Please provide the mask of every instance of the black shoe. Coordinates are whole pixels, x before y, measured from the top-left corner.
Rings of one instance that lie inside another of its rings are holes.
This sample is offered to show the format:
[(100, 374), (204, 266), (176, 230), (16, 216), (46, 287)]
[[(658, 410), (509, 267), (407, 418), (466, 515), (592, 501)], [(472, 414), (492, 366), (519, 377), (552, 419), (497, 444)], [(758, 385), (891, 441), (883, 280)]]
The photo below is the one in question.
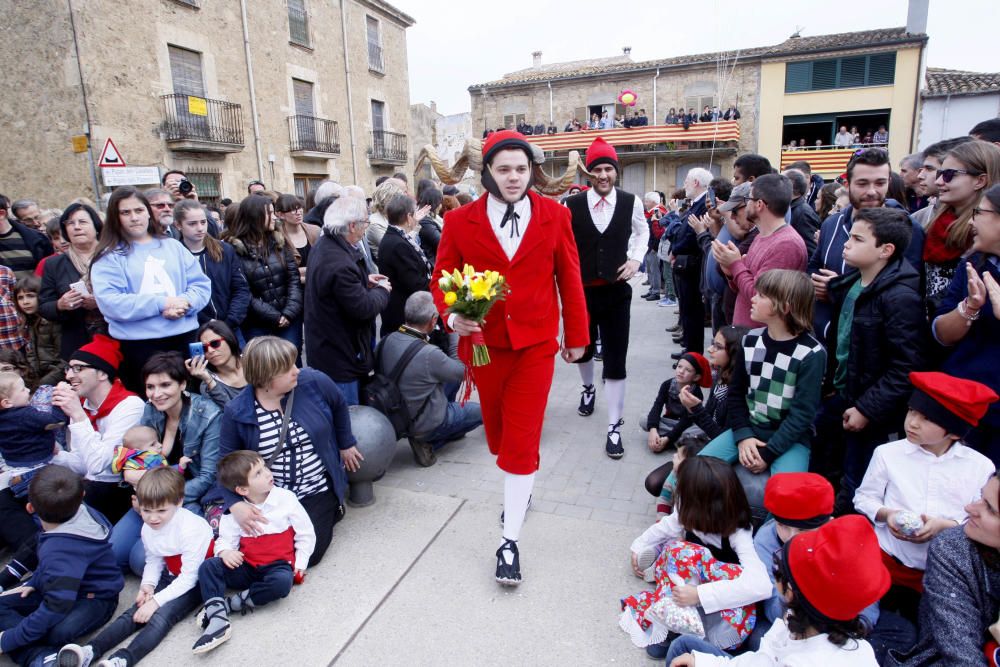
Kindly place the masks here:
[(600, 352), (596, 352), (593, 356), (593, 360), (598, 362), (602, 362), (603, 360), (603, 354)]
[(646, 300), (651, 302), (654, 301), (659, 301), (660, 297), (658, 293), (650, 293), (652, 294), (644, 295), (642, 298)]
[(584, 385), (578, 409), (578, 414), (582, 416), (589, 416), (593, 414), (596, 400), (596, 394), (594, 385)]
[(619, 428), (623, 425), (624, 419), (621, 419), (609, 430), (606, 441), (606, 454), (611, 458), (616, 460), (622, 458), (624, 454), (624, 448), (622, 444)]
[(678, 323), (674, 325), (665, 329), (668, 332), (673, 333), (681, 331), (681, 327), (680, 323)]
[[(522, 580), (519, 563), (519, 554), (516, 542), (511, 540), (506, 540), (502, 546), (496, 551), (497, 563), (495, 578), (498, 583), (505, 586), (516, 586), (520, 584)], [(512, 562), (508, 565), (503, 556), (504, 550), (508, 550), (512, 552)]]
[(672, 334), (671, 339), (672, 337), (672, 341), (676, 344), (679, 344), (683, 339), (683, 335), (678, 333), (676, 334)]
[(436, 455), (431, 444), (410, 437), (408, 440), (416, 462), (420, 467), (430, 467), (436, 463)]
[[(529, 499), (527, 505), (525, 518), (527, 518), (527, 510), (530, 510), (531, 506), (532, 495), (529, 495)], [(503, 528), (505, 513), (506, 512), (502, 511), (500, 517), (500, 524), (501, 528)]]
[(681, 350), (670, 355), (672, 360), (680, 360), (682, 356), (686, 353), (686, 350)]

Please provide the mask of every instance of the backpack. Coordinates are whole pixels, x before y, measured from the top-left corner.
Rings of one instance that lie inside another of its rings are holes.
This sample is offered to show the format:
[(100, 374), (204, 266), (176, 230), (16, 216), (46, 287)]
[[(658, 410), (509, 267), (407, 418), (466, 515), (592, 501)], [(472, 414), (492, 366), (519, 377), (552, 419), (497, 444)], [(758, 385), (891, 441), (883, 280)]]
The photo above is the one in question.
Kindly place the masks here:
[(397, 383), (402, 374), (419, 351), (424, 341), (415, 339), (404, 351), (392, 372), (387, 375), (382, 370), (382, 348), (386, 339), (382, 338), (376, 347), (375, 354), (375, 373), (364, 389), (364, 403), (385, 415), (389, 420), (393, 427), (397, 440), (410, 435), (409, 431), (413, 423), (418, 420), (430, 400), (430, 394), (416, 414), (411, 419), (406, 403)]

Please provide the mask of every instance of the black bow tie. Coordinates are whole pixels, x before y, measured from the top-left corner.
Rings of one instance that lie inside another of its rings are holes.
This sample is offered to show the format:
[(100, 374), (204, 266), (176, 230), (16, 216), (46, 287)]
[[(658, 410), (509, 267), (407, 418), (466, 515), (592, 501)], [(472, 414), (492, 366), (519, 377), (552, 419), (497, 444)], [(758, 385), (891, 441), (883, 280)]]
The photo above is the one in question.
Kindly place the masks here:
[(514, 212), (514, 204), (510, 203), (507, 203), (507, 208), (500, 224), (500, 228), (503, 229), (507, 222), (511, 220), (512, 224), (510, 231), (510, 238), (514, 238), (516, 236), (520, 237), (519, 224), (518, 224), (520, 215)]

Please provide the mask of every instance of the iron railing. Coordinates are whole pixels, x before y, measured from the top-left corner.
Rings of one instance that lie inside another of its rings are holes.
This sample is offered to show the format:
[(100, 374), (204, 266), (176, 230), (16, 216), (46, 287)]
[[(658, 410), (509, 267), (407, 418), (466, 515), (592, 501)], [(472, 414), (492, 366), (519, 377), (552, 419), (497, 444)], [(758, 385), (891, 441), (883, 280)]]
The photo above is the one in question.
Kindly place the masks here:
[(180, 94), (163, 95), (165, 118), (162, 129), (165, 135), (166, 141), (194, 141), (210, 143), (244, 145), (242, 110), (241, 105), (235, 103)]
[(369, 158), (376, 161), (381, 161), (405, 163), (407, 159), (407, 137), (403, 134), (381, 130), (373, 130), (371, 134), (371, 143), (368, 153)]
[(338, 154), (340, 153), (338, 126), (335, 121), (306, 115), (295, 115), (288, 117), (290, 151), (307, 151)]
[(380, 73), (385, 73), (385, 68), (383, 54), (383, 49), (379, 44), (372, 42), (368, 42), (368, 62), (370, 70)]

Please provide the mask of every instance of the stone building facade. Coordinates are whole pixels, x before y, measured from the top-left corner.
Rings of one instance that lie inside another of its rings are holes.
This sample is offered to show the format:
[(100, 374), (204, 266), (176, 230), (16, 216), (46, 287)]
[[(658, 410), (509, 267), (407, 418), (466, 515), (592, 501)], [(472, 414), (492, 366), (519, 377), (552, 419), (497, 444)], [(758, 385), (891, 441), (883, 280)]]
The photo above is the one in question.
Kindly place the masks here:
[[(472, 125), (471, 114), (467, 112), (446, 115), (439, 113), (435, 102), (431, 101), (429, 105), (421, 103), (411, 105), (411, 131), (414, 160), (425, 145), (433, 146), (436, 152), (449, 167), (453, 166), (461, 153), (468, 138), (472, 137)], [(479, 175), (467, 169), (465, 177), (459, 186), (474, 193), (479, 185)], [(416, 177), (436, 179), (429, 163), (425, 162)]]
[[(128, 165), (186, 170), (204, 199), (242, 198), (249, 180), (260, 179), (273, 190), (303, 193), (327, 177), (371, 189), (377, 176), (408, 169), (413, 160), (409, 142), (409, 89), (405, 30), (415, 21), (383, 0), (136, 0), (124, 3), (107, 0), (72, 0), (68, 3), (13, 3), (6, 16), (0, 64), (9, 85), (0, 109), (0, 140), (18, 156), (0, 166), (0, 191), (11, 196), (35, 196), (48, 206), (61, 206), (78, 195), (93, 198), (109, 190), (96, 164), (106, 140), (111, 138)], [(75, 154), (70, 138), (89, 134), (89, 150)]]

